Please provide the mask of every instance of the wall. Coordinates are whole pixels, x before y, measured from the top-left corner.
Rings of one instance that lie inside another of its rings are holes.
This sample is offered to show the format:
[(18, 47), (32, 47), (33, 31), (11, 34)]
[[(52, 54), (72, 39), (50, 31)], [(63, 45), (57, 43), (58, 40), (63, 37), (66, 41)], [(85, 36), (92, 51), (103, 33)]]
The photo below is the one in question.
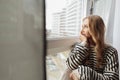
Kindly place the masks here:
[(44, 80), (43, 77), (43, 25), (43, 16), (44, 18), (43, 9), (43, 0), (0, 0), (0, 80)]

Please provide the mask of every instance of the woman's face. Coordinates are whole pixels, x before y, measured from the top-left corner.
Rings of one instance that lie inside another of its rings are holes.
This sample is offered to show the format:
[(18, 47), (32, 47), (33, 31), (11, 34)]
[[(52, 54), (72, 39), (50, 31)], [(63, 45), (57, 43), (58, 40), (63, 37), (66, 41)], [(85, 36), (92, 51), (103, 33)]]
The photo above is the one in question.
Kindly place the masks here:
[(89, 29), (89, 20), (87, 19), (86, 18), (83, 22), (82, 27), (81, 34), (87, 38), (91, 37), (90, 36)]

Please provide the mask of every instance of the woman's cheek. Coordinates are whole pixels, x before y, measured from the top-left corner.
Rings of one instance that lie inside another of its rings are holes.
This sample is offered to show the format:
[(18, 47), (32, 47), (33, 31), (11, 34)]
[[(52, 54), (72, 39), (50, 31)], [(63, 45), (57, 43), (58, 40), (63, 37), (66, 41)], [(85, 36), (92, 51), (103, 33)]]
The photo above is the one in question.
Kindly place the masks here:
[(81, 34), (84, 36), (86, 36), (85, 32), (81, 31)]

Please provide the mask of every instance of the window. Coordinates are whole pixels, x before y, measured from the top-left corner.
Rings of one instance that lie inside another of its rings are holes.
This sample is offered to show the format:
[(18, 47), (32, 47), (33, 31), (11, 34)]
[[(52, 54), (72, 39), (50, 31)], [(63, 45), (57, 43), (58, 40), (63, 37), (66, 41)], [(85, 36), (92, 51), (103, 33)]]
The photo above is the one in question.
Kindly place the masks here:
[(85, 16), (86, 16), (86, 11), (87, 1), (89, 0), (46, 0), (46, 28), (47, 34), (46, 32), (47, 40), (47, 51), (46, 62), (47, 80), (56, 80), (60, 77), (63, 72), (65, 68), (65, 62), (68, 55), (71, 47), (74, 43), (79, 41), (79, 35), (81, 23), (81, 19)]
[[(83, 16), (84, 13), (82, 9), (84, 4), (82, 3), (86, 0), (46, 0), (46, 25), (47, 35), (47, 39), (52, 38), (66, 37), (75, 36), (79, 36), (79, 33), (81, 24), (81, 20)], [(70, 31), (69, 28), (69, 27), (71, 27), (74, 29)], [(62, 26), (62, 30), (61, 28)], [(56, 4), (53, 4), (54, 3)]]

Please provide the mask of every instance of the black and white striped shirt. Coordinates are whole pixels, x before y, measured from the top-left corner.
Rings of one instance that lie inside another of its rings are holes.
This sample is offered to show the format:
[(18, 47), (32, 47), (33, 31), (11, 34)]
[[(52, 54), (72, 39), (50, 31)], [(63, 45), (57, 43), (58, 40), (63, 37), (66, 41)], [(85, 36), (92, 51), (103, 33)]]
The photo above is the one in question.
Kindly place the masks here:
[[(103, 64), (100, 68), (96, 68), (96, 63), (97, 63), (96, 59), (96, 55), (94, 50), (93, 48), (95, 47), (89, 47), (89, 48), (82, 45), (80, 44), (82, 43), (77, 43), (70, 53), (69, 57), (68, 57), (66, 62), (69, 69), (73, 70), (78, 69), (80, 76), (80, 80), (119, 80), (119, 69), (118, 54), (116, 49), (111, 46), (108, 46), (108, 47), (104, 49), (104, 55), (103, 57), (105, 61), (105, 63), (103, 63)], [(86, 58), (87, 54), (88, 56), (88, 51), (90, 53), (89, 57)], [(86, 59), (88, 60), (85, 60)]]

